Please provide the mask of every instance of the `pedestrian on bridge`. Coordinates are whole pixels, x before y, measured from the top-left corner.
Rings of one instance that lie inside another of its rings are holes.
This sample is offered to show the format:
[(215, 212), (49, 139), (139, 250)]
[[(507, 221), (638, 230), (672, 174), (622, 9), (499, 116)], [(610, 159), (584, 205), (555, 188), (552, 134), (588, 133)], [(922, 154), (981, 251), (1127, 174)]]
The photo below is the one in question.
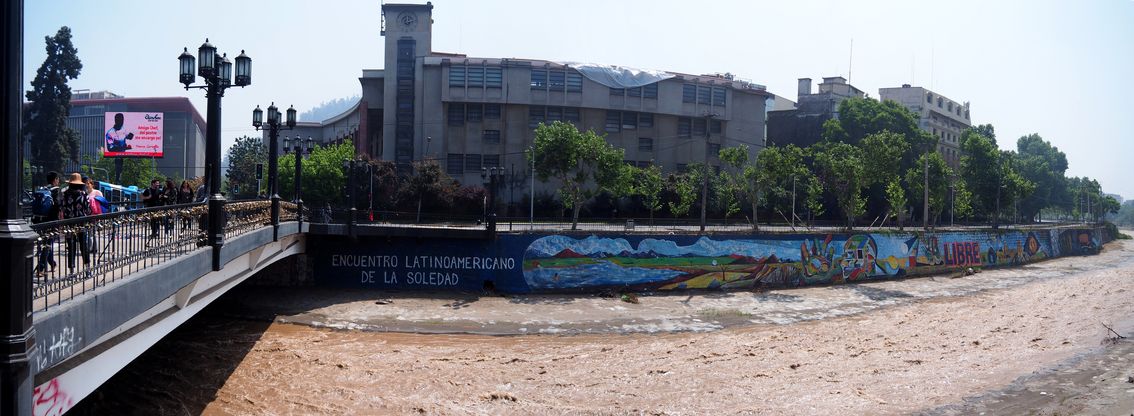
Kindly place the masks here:
[[(150, 184), (150, 187), (143, 191), (142, 196), (143, 204), (145, 208), (150, 208), (162, 206), (161, 200), (162, 192), (160, 179), (153, 179)], [(159, 237), (160, 229), (160, 219), (155, 216), (150, 218), (150, 224), (151, 232), (148, 238), (151, 240)]]
[[(51, 171), (46, 174), (46, 185), (37, 190), (33, 202), (33, 210), (32, 223), (37, 224), (60, 219), (60, 209), (61, 195), (59, 187), (60, 181), (59, 172)], [(54, 273), (56, 266), (54, 251), (55, 238), (43, 238), (39, 240), (38, 253), (38, 262), (35, 268), (36, 277), (42, 277), (48, 273), (48, 266), (50, 266), (50, 272)]]
[[(194, 193), (188, 181), (183, 180), (178, 190), (176, 202), (178, 204), (189, 204), (194, 202)], [(191, 222), (189, 216), (182, 216), (182, 230), (187, 230)]]
[[(67, 188), (62, 194), (62, 200), (60, 207), (63, 219), (72, 219), (90, 216), (92, 212), (90, 202), (87, 193), (87, 184), (83, 181), (80, 173), (76, 172), (69, 175)], [(90, 250), (86, 227), (82, 226), (76, 233), (66, 236), (67, 265), (70, 273), (74, 273), (76, 265), (76, 258), (81, 252), (84, 268), (90, 265)]]

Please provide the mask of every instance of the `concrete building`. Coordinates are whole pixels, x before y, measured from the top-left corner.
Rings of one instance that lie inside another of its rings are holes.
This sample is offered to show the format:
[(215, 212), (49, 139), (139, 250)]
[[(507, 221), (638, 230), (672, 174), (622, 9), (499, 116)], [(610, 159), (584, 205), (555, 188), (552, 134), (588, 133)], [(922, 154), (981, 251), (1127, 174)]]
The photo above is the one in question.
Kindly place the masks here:
[(798, 83), (798, 95), (795, 109), (771, 111), (768, 115), (768, 140), (778, 145), (794, 144), (801, 147), (807, 147), (822, 140), (822, 126), (825, 121), (838, 117), (838, 107), (841, 102), (849, 98), (865, 98), (864, 92), (849, 84), (844, 77), (823, 77), (823, 82), (818, 85), (818, 92), (812, 93), (811, 78), (799, 78)]
[(774, 98), (764, 87), (726, 74), (694, 75), (601, 65), (564, 63), (535, 59), (470, 57), (458, 54), (436, 52), (431, 49), (432, 4), (383, 4), (383, 35), (385, 39), (385, 70), (362, 70), (362, 98), (356, 107), (319, 125), (329, 129), (315, 139), (326, 142), (350, 135), (359, 152), (408, 168), (413, 161), (437, 159), (450, 175), (466, 184), (480, 184), (481, 167), (499, 166), (516, 173), (514, 181), (525, 180), (529, 167), (523, 155), (534, 139), (533, 129), (540, 123), (562, 121), (606, 135), (608, 142), (624, 149), (626, 162), (641, 166), (657, 164), (667, 171), (681, 170), (690, 163), (705, 162), (718, 166), (717, 151), (722, 147), (747, 144), (753, 156), (764, 146), (766, 112)]
[[(80, 134), (79, 164), (70, 163), (64, 170), (88, 172), (88, 163), (93, 164), (101, 158), (106, 130), (105, 112), (164, 112), (163, 131), (163, 157), (152, 159), (159, 173), (169, 177), (193, 178), (204, 174), (206, 121), (186, 97), (160, 97), (128, 98), (106, 91), (93, 91), (80, 90), (73, 94), (67, 125)], [(30, 146), (25, 146), (25, 158), (30, 161)], [(100, 180), (111, 180), (108, 176)], [(113, 174), (97, 172), (101, 175)]]
[(955, 169), (959, 167), (961, 155), (960, 141), (962, 133), (971, 126), (970, 111), (970, 104), (958, 102), (922, 87), (913, 87), (908, 84), (904, 84), (900, 87), (888, 88), (879, 88), (879, 94), (882, 100), (893, 100), (904, 106), (919, 117), (918, 124), (920, 128), (932, 134), (939, 139), (937, 149), (949, 166)]

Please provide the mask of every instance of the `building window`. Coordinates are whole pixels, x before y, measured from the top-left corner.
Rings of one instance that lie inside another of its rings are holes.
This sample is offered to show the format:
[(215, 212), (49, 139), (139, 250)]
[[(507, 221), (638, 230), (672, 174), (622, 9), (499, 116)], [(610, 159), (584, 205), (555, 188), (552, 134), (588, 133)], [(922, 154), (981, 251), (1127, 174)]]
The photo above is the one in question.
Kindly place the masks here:
[[(484, 144), (500, 144), (500, 130), (484, 130)], [(484, 158), (488, 158), (488, 156), (484, 156)], [(488, 162), (488, 159), (483, 162)]]
[(622, 129), (629, 130), (633, 130), (637, 129), (638, 121), (638, 114), (634, 112), (622, 112)]
[(529, 128), (536, 128), (541, 123), (545, 122), (545, 107), (536, 107), (532, 106), (534, 107), (529, 107)]
[(621, 125), (621, 112), (617, 111), (607, 111), (605, 126), (605, 131), (610, 132), (619, 132)]
[(500, 119), (501, 115), (501, 105), (489, 103), (490, 104), (484, 104), (484, 119)]
[(454, 103), (450, 103), (449, 105), (448, 124), (451, 126), (459, 126), (464, 124), (464, 118), (465, 108), (464, 104)]
[(469, 67), (467, 71), (467, 83), (469, 87), (482, 87), (484, 84), (484, 67), (475, 66), (473, 67)]
[(565, 73), (562, 71), (549, 71), (549, 82), (550, 90), (557, 91), (565, 91)]
[(969, 110), (965, 110), (964, 115), (965, 119), (969, 119)]
[(647, 113), (639, 113), (639, 126), (643, 128), (649, 128), (653, 127), (654, 122), (654, 118), (653, 114)]
[(653, 152), (653, 138), (638, 138), (638, 150), (644, 152)]
[(712, 106), (725, 106), (726, 96), (726, 89), (719, 87), (713, 87), (712, 90)]
[(577, 72), (571, 71), (566, 73), (566, 86), (567, 92), (582, 92), (582, 76)]
[(947, 105), (947, 111), (953, 112), (953, 104), (952, 102), (948, 102)]
[(580, 123), (581, 121), (580, 112), (579, 108), (569, 107), (564, 108), (564, 120), (568, 122), (575, 123)]
[(722, 131), (722, 122), (719, 120), (712, 120), (710, 123), (710, 133), (715, 134), (720, 134)]
[(706, 86), (697, 86), (697, 104), (710, 105), (711, 103), (711, 88)]
[(546, 119), (548, 123), (552, 123), (556, 121), (563, 121), (563, 112), (561, 107), (547, 107), (546, 112)]
[(546, 89), (547, 83), (547, 70), (539, 69), (532, 69), (531, 72), (530, 84), (532, 89)]
[(926, 97), (927, 101), (927, 103), (932, 104), (933, 102), (933, 94), (931, 93), (927, 93)]
[(488, 168), (495, 167), (502, 167), (500, 164), (500, 155), (496, 154), (497, 155), (483, 155), (483, 166)]
[(615, 88), (611, 87), (613, 88), (609, 88), (610, 95), (613, 96), (623, 96), (625, 93), (625, 89), (621, 88)]
[(482, 104), (467, 104), (467, 110), (466, 121), (471, 122), (481, 122), (483, 117), (482, 108)]
[(721, 149), (721, 145), (716, 143), (707, 143), (707, 152), (706, 157), (718, 157)]
[(683, 138), (687, 138), (691, 137), (691, 118), (679, 118), (677, 125), (677, 135)]
[(635, 87), (633, 88), (629, 88), (627, 91), (627, 95), (631, 97), (641, 97), (642, 93), (642, 91), (641, 87)]
[(446, 164), (446, 169), (447, 173), (452, 174), (459, 174), (463, 173), (463, 166), (464, 159), (462, 154), (449, 153), (447, 157)]
[(706, 128), (706, 120), (702, 118), (697, 118), (692, 120), (693, 122), (693, 134), (699, 137), (707, 135)]
[(692, 84), (684, 84), (682, 91), (682, 103), (694, 103), (696, 99), (697, 89), (696, 85)]
[(498, 66), (490, 66), (485, 69), (485, 78), (486, 86), (491, 87), (498, 88), (502, 87), (502, 68)]
[(465, 86), (466, 74), (466, 67), (463, 65), (454, 65), (450, 67), (449, 79), (449, 83), (451, 87), (461, 87)]
[(942, 98), (938, 97), (937, 100), (937, 106), (938, 108), (942, 108), (943, 104), (943, 102)]
[(482, 158), (481, 154), (464, 154), (465, 167), (465, 172), (478, 172), (481, 170), (481, 166)]
[(656, 99), (658, 92), (658, 83), (653, 83), (643, 86), (642, 92), (643, 98)]

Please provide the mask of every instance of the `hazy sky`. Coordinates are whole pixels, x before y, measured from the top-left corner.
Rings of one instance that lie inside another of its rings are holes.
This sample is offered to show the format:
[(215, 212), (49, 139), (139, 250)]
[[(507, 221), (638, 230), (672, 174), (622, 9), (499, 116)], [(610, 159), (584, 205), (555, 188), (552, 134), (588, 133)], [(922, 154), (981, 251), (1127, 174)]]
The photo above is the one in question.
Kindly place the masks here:
[[(910, 84), (927, 87), (959, 102), (971, 101), (973, 122), (994, 124), (1001, 148), (1014, 149), (1018, 137), (1037, 132), (1068, 155), (1069, 174), (1099, 179), (1105, 191), (1134, 199), (1132, 111), (1134, 66), (1134, 0), (1048, 1), (665, 1), (457, 1), (435, 0), (433, 50), (483, 57), (510, 57), (607, 63), (688, 73), (730, 72), (768, 87), (771, 92), (795, 100), (797, 77), (849, 76), (852, 84), (877, 98), (879, 88)], [(229, 89), (223, 102), (223, 130), (226, 146), (238, 136), (255, 133), (250, 124), (252, 108), (275, 101), (283, 109), (293, 104), (300, 113), (331, 99), (360, 94), (360, 70), (382, 68), (383, 41), (380, 35), (380, 3), (376, 1), (218, 1), (26, 0), (24, 77), (27, 86), (45, 57), (43, 37), (70, 25), (84, 69), (71, 88), (112, 91), (129, 97), (189, 96), (203, 115), (205, 108), (204, 92), (180, 88), (176, 58), (186, 46), (193, 54), (206, 37), (231, 58), (244, 49), (253, 59), (253, 84), (245, 89)]]

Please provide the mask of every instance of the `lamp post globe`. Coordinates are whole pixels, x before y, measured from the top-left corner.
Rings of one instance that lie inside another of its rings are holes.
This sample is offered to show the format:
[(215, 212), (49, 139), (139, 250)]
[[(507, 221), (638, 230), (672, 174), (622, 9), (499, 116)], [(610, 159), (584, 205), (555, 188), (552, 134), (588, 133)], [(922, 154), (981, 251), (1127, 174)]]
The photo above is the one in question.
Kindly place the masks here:
[(294, 128), (296, 124), (296, 111), (292, 104), (286, 112), (287, 116), (286, 120), (286, 124), (288, 128)]
[(253, 111), (253, 120), (252, 124), (256, 129), (260, 129), (263, 124), (263, 112), (258, 105)]
[(178, 57), (180, 70), (180, 82), (187, 86), (193, 83), (196, 78), (195, 70), (196, 63), (196, 59), (193, 55), (189, 53), (186, 47), (181, 55)]
[(245, 50), (241, 50), (241, 54), (235, 58), (235, 85), (238, 86), (243, 87), (251, 84), (251, 58), (245, 54)]
[(221, 56), (219, 63), (219, 80), (221, 85), (226, 88), (232, 85), (233, 64), (227, 57), (227, 53)]
[(207, 37), (205, 41), (198, 49), (198, 69), (197, 74), (204, 78), (210, 78), (215, 75), (216, 65), (216, 49), (213, 45), (209, 43)]

